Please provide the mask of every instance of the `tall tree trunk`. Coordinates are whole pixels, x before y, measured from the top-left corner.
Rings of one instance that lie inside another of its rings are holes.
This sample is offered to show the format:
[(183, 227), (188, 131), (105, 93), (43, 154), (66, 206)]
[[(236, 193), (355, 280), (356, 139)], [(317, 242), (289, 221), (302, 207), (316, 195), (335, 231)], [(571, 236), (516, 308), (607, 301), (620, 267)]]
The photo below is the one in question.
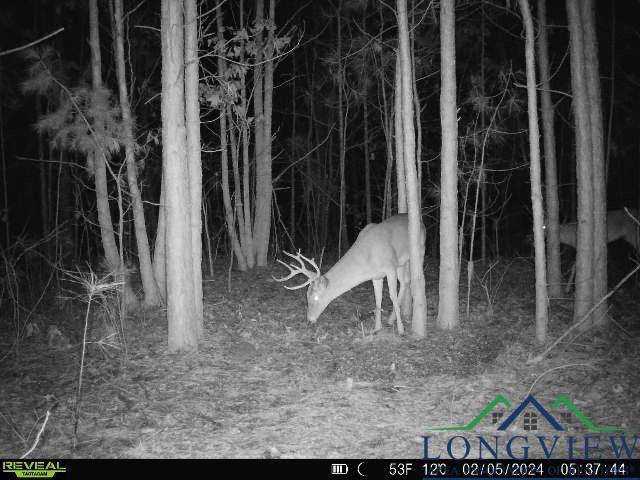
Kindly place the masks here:
[(257, 262), (257, 254), (261, 247), (259, 245), (262, 239), (263, 226), (258, 231), (258, 224), (263, 222), (262, 218), (265, 214), (265, 209), (270, 210), (270, 204), (265, 208), (264, 203), (265, 162), (264, 158), (265, 152), (264, 138), (265, 140), (264, 93), (264, 34), (263, 30), (264, 22), (264, 0), (256, 0), (256, 7), (255, 20), (256, 28), (254, 41), (255, 51), (255, 62), (253, 78), (253, 89), (254, 99), (253, 104), (255, 128), (254, 138), (255, 172), (254, 214), (253, 225), (254, 254)]
[(125, 68), (124, 47), (123, 4), (121, 0), (115, 0), (114, 18), (115, 30), (115, 59), (121, 109), (123, 121), (125, 154), (127, 169), (127, 176), (133, 211), (133, 216), (140, 271), (144, 294), (144, 305), (148, 307), (158, 305), (160, 301), (160, 297), (153, 271), (142, 198), (137, 179), (137, 167), (135, 159), (135, 139), (133, 131), (133, 121), (129, 102)]
[[(0, 174), (2, 175), (3, 197), (3, 207), (0, 211), (0, 217), (4, 226), (4, 239), (7, 247), (10, 245), (10, 219), (9, 214), (8, 191), (7, 165), (5, 151), (4, 126), (3, 110), (1, 102), (0, 104), (0, 165), (1, 169)], [(2, 88), (2, 65), (0, 60), (0, 88)]]
[[(590, 130), (587, 136), (591, 144), (592, 177), (593, 207), (592, 213), (593, 219), (593, 301), (596, 302), (604, 298), (607, 292), (607, 210), (606, 177), (603, 132), (603, 119), (598, 54), (598, 46), (595, 22), (595, 8), (593, 0), (582, 0), (579, 4), (581, 12), (581, 22), (583, 26), (584, 54)], [(603, 300), (593, 313), (592, 318), (593, 323), (601, 325), (607, 321), (607, 301)]]
[[(39, 176), (40, 184), (40, 198), (41, 224), (42, 237), (46, 236), (49, 231), (51, 222), (50, 215), (49, 180), (47, 168), (49, 167), (45, 161), (45, 141), (43, 132), (37, 131), (38, 143)], [(42, 99), (36, 96), (36, 113), (39, 119), (42, 115)], [(2, 126), (2, 112), (0, 107), (0, 141), (3, 140)], [(6, 182), (4, 191), (6, 196)], [(50, 255), (51, 260), (54, 255)], [(1, 78), (0, 80), (0, 89), (1, 87)]]
[(407, 199), (406, 184), (405, 163), (404, 158), (406, 154), (404, 150), (402, 111), (402, 98), (400, 94), (402, 91), (402, 71), (400, 55), (398, 52), (396, 58), (394, 97), (394, 124), (396, 169), (398, 213), (407, 213)]
[(592, 153), (589, 135), (591, 134), (585, 69), (583, 28), (581, 20), (580, 9), (581, 0), (566, 0), (570, 46), (571, 76), (576, 145), (577, 208), (577, 242), (576, 265), (576, 285), (574, 301), (574, 320), (578, 321), (586, 314), (593, 304), (593, 227), (592, 162)]
[(410, 43), (411, 64), (413, 67), (411, 71), (412, 75), (411, 82), (415, 116), (416, 140), (416, 154), (417, 180), (419, 188), (418, 203), (418, 207), (422, 212), (422, 192), (421, 188), (422, 184), (422, 134), (421, 111), (421, 104), (417, 84), (415, 68), (415, 15), (416, 11), (415, 6), (415, 0), (411, 0), (411, 10), (412, 14), (410, 34)]
[[(256, 94), (255, 101), (257, 105), (258, 90), (263, 87), (262, 132), (261, 147), (262, 151), (256, 166), (256, 211), (254, 225), (254, 239), (256, 251), (256, 262), (258, 266), (266, 266), (269, 246), (271, 221), (272, 178), (271, 138), (272, 116), (273, 81), (274, 66), (273, 59), (275, 18), (275, 0), (269, 0), (269, 16), (268, 21), (272, 24), (268, 31), (266, 43), (262, 45), (264, 52), (264, 80), (263, 84), (259, 81), (256, 87)], [(257, 0), (258, 9), (260, 17), (256, 14), (257, 21), (260, 25), (263, 6), (263, 0)], [(259, 50), (261, 45), (256, 41), (256, 45)], [(256, 138), (259, 134), (256, 124)], [(258, 75), (256, 69), (256, 78), (262, 78)], [(256, 116), (256, 123), (261, 120)], [(258, 62), (258, 55), (255, 60)]]
[(338, 79), (337, 83), (338, 91), (339, 158), (340, 191), (339, 192), (339, 224), (338, 255), (341, 256), (343, 248), (346, 251), (349, 247), (348, 243), (346, 221), (346, 186), (345, 171), (346, 149), (346, 115), (344, 111), (344, 83), (345, 67), (342, 56), (342, 2), (340, 0), (337, 15), (337, 69)]
[[(616, 23), (615, 2), (611, 2), (611, 25), (610, 32), (611, 38), (610, 55), (610, 76), (609, 80), (610, 84), (609, 101), (606, 148), (605, 153), (605, 188), (608, 189), (608, 184), (610, 160), (612, 149), (612, 129), (613, 125), (615, 101), (616, 61)], [(640, 189), (638, 189), (639, 195), (640, 193)]]
[(525, 49), (528, 103), (530, 158), (531, 195), (533, 217), (533, 228), (535, 251), (536, 329), (536, 336), (538, 343), (542, 343), (546, 340), (548, 319), (548, 305), (546, 275), (544, 231), (544, 219), (542, 195), (539, 134), (536, 87), (534, 28), (528, 0), (519, 0), (520, 9), (522, 14), (526, 35)]
[(364, 140), (364, 150), (365, 200), (366, 224), (372, 223), (371, 185), (371, 172), (370, 174), (371, 164), (374, 159), (374, 154), (370, 152), (369, 141), (369, 131), (368, 108), (368, 99), (365, 85), (365, 92), (363, 102)]
[[(385, 139), (386, 166), (385, 173), (382, 211), (381, 214), (381, 220), (391, 217), (392, 205), (392, 183), (391, 179), (393, 167), (393, 134), (391, 122), (391, 115), (389, 103), (387, 100), (385, 75), (383, 53), (381, 48), (379, 61), (380, 67), (378, 70), (379, 74), (379, 87), (382, 98), (381, 121)], [(383, 6), (381, 2), (378, 2), (378, 12), (380, 29), (378, 35), (382, 36), (384, 29), (384, 23)]]
[(393, 155), (393, 128), (392, 130), (389, 108), (387, 100), (386, 90), (384, 78), (384, 73), (381, 68), (380, 87), (383, 101), (382, 108), (381, 120), (385, 137), (385, 142), (386, 164), (384, 185), (383, 206), (382, 205), (381, 220), (391, 217), (393, 198), (393, 192), (391, 179), (393, 171), (394, 158)]
[(292, 244), (296, 245), (296, 199), (295, 176), (295, 160), (297, 156), (297, 140), (296, 136), (297, 118), (296, 78), (296, 67), (295, 58), (292, 58), (292, 108), (291, 153), (292, 165), (290, 169), (290, 223), (289, 227)]
[(198, 33), (198, 15), (197, 0), (184, 0), (185, 40), (185, 110), (188, 176), (188, 184), (190, 196), (190, 211), (191, 253), (193, 269), (192, 276), (195, 321), (200, 339), (203, 332), (203, 302), (202, 279), (202, 173), (200, 127), (199, 78)]
[(547, 218), (546, 230), (549, 295), (553, 298), (559, 298), (562, 294), (562, 282), (559, 235), (559, 213), (558, 184), (554, 122), (554, 110), (550, 90), (550, 76), (548, 56), (548, 32), (546, 13), (546, 0), (538, 0), (538, 22), (540, 26), (538, 41), (538, 61), (540, 69), (541, 91), (541, 109), (544, 140), (546, 210)]
[(154, 276), (156, 280), (161, 297), (166, 301), (167, 296), (166, 285), (166, 247), (165, 243), (166, 237), (166, 222), (165, 189), (164, 178), (161, 182), (161, 192), (159, 202), (155, 242), (154, 244), (153, 263)]
[(440, 249), (439, 302), (437, 324), (439, 328), (450, 330), (456, 328), (459, 322), (459, 268), (458, 245), (458, 222), (457, 143), (458, 139), (457, 124), (455, 54), (455, 0), (442, 0), (440, 14), (441, 62), (441, 80), (440, 109), (442, 132), (441, 168)]
[(426, 321), (427, 307), (423, 266), (424, 256), (424, 241), (421, 230), (422, 224), (420, 208), (420, 186), (417, 182), (417, 176), (413, 104), (413, 82), (408, 23), (406, 0), (397, 0), (397, 10), (400, 65), (402, 73), (401, 89), (402, 110), (395, 113), (402, 116), (402, 128), (404, 144), (404, 150), (407, 195), (410, 263), (411, 279), (411, 292), (413, 300), (412, 321), (412, 333), (418, 338), (423, 338), (426, 334)]
[[(486, 226), (487, 208), (487, 185), (486, 170), (484, 164), (484, 152), (482, 152), (482, 161), (480, 166), (478, 187), (480, 188), (481, 220), (480, 238), (481, 246), (481, 260), (484, 264), (487, 258), (487, 230)], [(485, 73), (485, 36), (486, 27), (484, 5), (484, 0), (481, 3), (481, 45), (480, 68), (480, 86), (481, 94), (484, 100), (486, 95), (485, 84), (486, 84)], [(480, 128), (482, 135), (486, 138), (485, 134), (486, 120), (486, 112), (484, 108), (481, 108), (480, 115)], [(472, 257), (469, 262), (473, 262)]]
[[(222, 105), (220, 111), (219, 123), (220, 129), (220, 149), (223, 203), (228, 234), (232, 249), (237, 259), (239, 271), (247, 271), (247, 263), (236, 233), (235, 220), (231, 203), (228, 163), (228, 145), (227, 120), (230, 116), (227, 105)], [(217, 34), (220, 39), (224, 39), (223, 12), (220, 1), (217, 4), (216, 16)], [(226, 70), (227, 66), (223, 57), (219, 55), (217, 60), (218, 64), (218, 73), (222, 76)]]
[(183, 1), (162, 0), (161, 9), (162, 71), (162, 99), (161, 104), (162, 118), (163, 170), (166, 218), (165, 235), (166, 258), (168, 340), (169, 352), (197, 350), (200, 333), (196, 311), (193, 287), (193, 258), (191, 254), (192, 244), (189, 173), (186, 155), (187, 147), (185, 116), (184, 47)]
[[(312, 179), (312, 161), (310, 158), (304, 165), (305, 172), (304, 179), (305, 186), (303, 193), (303, 205), (305, 206), (306, 224), (306, 236), (307, 248), (314, 250), (317, 237), (317, 227), (318, 209), (313, 201), (313, 215), (312, 210), (313, 187), (314, 183)], [(307, 98), (309, 112), (306, 145), (308, 149), (312, 147), (315, 129), (315, 114), (314, 103), (311, 97)], [(307, 76), (309, 79), (309, 92), (314, 92), (314, 78), (313, 74), (314, 70), (313, 66), (309, 67), (308, 55), (305, 49), (305, 68)], [(319, 153), (315, 157), (315, 161), (318, 162), (320, 158)]]
[[(241, 117), (241, 128), (243, 171), (242, 186), (243, 206), (244, 212), (243, 217), (244, 221), (244, 225), (239, 227), (244, 231), (244, 243), (241, 244), (248, 268), (253, 269), (255, 265), (255, 258), (252, 226), (251, 203), (250, 163), (249, 158), (249, 133), (247, 96), (246, 83), (246, 75), (244, 69), (240, 69), (241, 101), (243, 115)], [(241, 38), (240, 55), (240, 61), (243, 65), (245, 61), (245, 41)], [(244, 25), (244, 1), (240, 0), (240, 25)]]
[[(241, 250), (244, 254), (244, 249), (241, 245), (245, 245), (247, 241), (244, 227), (244, 211), (242, 203), (241, 184), (239, 165), (239, 149), (240, 133), (234, 122), (233, 114), (230, 108), (226, 108), (226, 113), (228, 125), (227, 130), (230, 142), (230, 147), (234, 185), (234, 193), (233, 197), (234, 205), (234, 219), (238, 226), (238, 233)], [(238, 136), (236, 136), (236, 130), (238, 130)]]
[[(97, 136), (95, 149), (92, 155), (95, 168), (95, 180), (96, 202), (103, 249), (108, 267), (112, 272), (120, 268), (121, 261), (115, 239), (109, 204), (106, 168), (106, 159), (102, 143), (102, 129), (100, 125), (95, 125), (94, 128)], [(90, 37), (89, 42), (91, 53), (92, 86), (95, 94), (102, 88), (101, 65), (101, 56), (99, 34), (98, 11), (97, 0), (89, 0), (89, 15)]]

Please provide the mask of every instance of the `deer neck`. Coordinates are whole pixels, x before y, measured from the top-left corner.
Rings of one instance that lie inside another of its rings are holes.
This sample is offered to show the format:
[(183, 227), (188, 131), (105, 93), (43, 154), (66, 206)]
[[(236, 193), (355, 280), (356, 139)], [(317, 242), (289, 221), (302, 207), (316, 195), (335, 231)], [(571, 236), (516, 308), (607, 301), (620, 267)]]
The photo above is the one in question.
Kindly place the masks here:
[(348, 251), (328, 272), (324, 274), (325, 278), (329, 281), (328, 288), (328, 295), (331, 300), (336, 298), (346, 292), (350, 290), (361, 283), (372, 279), (371, 271), (366, 262), (357, 255), (351, 255)]

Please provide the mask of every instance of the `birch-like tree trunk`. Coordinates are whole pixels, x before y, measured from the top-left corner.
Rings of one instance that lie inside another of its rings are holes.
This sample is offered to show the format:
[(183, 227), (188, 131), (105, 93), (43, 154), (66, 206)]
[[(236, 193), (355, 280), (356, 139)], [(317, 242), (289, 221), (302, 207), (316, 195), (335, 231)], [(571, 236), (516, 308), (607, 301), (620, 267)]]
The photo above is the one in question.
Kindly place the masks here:
[(148, 307), (158, 305), (160, 301), (160, 295), (153, 271), (142, 198), (138, 183), (137, 166), (135, 158), (135, 139), (133, 129), (133, 120), (128, 95), (125, 66), (124, 47), (123, 0), (115, 0), (114, 10), (115, 42), (115, 60), (121, 110), (122, 114), (125, 155), (127, 170), (127, 176), (132, 205), (136, 241), (141, 279), (144, 292), (144, 305)]
[(531, 196), (533, 216), (533, 226), (535, 257), (536, 324), (536, 337), (538, 342), (543, 344), (546, 339), (548, 320), (548, 303), (546, 277), (545, 248), (544, 235), (544, 219), (542, 195), (540, 150), (536, 87), (534, 28), (528, 0), (518, 0), (524, 24), (526, 37), (525, 48), (527, 85), (530, 158)]
[(184, 28), (184, 6), (182, 0), (162, 0), (161, 9), (162, 73), (162, 118), (163, 174), (166, 220), (165, 231), (167, 297), (168, 341), (170, 352), (197, 350), (200, 331), (196, 310), (193, 283), (193, 258), (191, 254), (192, 242), (189, 172), (186, 153), (187, 145), (185, 118), (184, 50), (185, 45)]
[(574, 320), (578, 322), (589, 310), (593, 304), (593, 228), (592, 155), (591, 143), (589, 137), (591, 133), (586, 78), (584, 51), (584, 35), (580, 12), (580, 5), (583, 0), (566, 0), (569, 33), (572, 93), (572, 104), (575, 122), (576, 157), (577, 201), (577, 225), (576, 266), (574, 306)]
[[(269, 25), (266, 42), (262, 47), (264, 51), (264, 75), (263, 82), (259, 81), (255, 86), (256, 92), (255, 100), (256, 108), (256, 138), (261, 134), (261, 142), (256, 142), (256, 150), (260, 144), (261, 151), (256, 164), (256, 186), (254, 232), (254, 243), (256, 250), (256, 262), (258, 266), (266, 266), (269, 246), (271, 221), (271, 205), (273, 188), (272, 181), (271, 136), (272, 121), (273, 81), (274, 67), (273, 58), (275, 19), (275, 0), (269, 0), (269, 15), (268, 19)], [(257, 0), (257, 11), (256, 16), (257, 28), (261, 32), (265, 21), (262, 16), (263, 8), (263, 0)], [(258, 106), (258, 92), (262, 87), (262, 111)], [(258, 122), (262, 123), (261, 133), (257, 129)], [(256, 80), (261, 78), (256, 68)], [(256, 46), (259, 50), (261, 47), (256, 40)], [(259, 62), (257, 55), (255, 62)], [(263, 33), (259, 33), (260, 39)]]
[[(423, 338), (426, 334), (426, 321), (427, 307), (423, 266), (424, 254), (424, 244), (421, 231), (422, 225), (420, 206), (420, 186), (417, 181), (417, 176), (413, 104), (413, 81), (406, 0), (397, 0), (397, 12), (400, 66), (401, 70), (401, 92), (396, 91), (396, 95), (401, 95), (402, 103), (402, 111), (396, 111), (396, 115), (401, 115), (404, 159), (405, 166), (408, 218), (411, 283), (411, 292), (413, 300), (412, 319), (412, 333), (418, 338)], [(398, 157), (397, 164), (402, 161)]]
[(265, 210), (271, 210), (270, 199), (266, 208), (263, 204), (266, 195), (264, 186), (266, 174), (264, 155), (265, 155), (265, 137), (264, 90), (264, 35), (263, 31), (264, 25), (264, 0), (256, 0), (255, 24), (256, 28), (254, 39), (255, 53), (255, 63), (253, 77), (253, 86), (254, 134), (255, 180), (253, 232), (253, 245), (255, 251), (251, 253), (257, 261), (257, 253), (260, 249), (259, 244), (262, 240), (259, 236), (263, 233), (264, 227), (260, 227), (260, 235), (257, 229), (259, 223), (263, 223), (262, 218), (266, 215)]
[(191, 253), (193, 269), (192, 278), (195, 322), (199, 330), (198, 335), (202, 338), (203, 328), (202, 256), (202, 173), (200, 127), (199, 76), (198, 33), (198, 15), (197, 0), (184, 0), (185, 46), (185, 111), (187, 154), (187, 163), (189, 175), (188, 182), (190, 197), (190, 209)]
[(167, 294), (166, 289), (166, 247), (165, 243), (166, 225), (165, 190), (164, 181), (161, 181), (161, 192), (159, 201), (158, 216), (153, 256), (153, 266), (154, 276), (156, 280), (161, 297), (166, 301)]
[[(5, 149), (3, 105), (0, 102), (0, 173), (3, 190), (2, 201), (3, 199), (3, 204), (0, 210), (0, 216), (2, 216), (2, 223), (4, 223), (4, 238), (6, 246), (10, 245), (10, 233), (11, 228), (9, 202), (8, 197), (8, 192), (7, 161)], [(0, 59), (0, 88), (3, 88), (2, 75), (3, 71), (1, 57)]]
[[(365, 201), (365, 210), (366, 224), (372, 223), (371, 185), (371, 164), (375, 156), (370, 152), (369, 137), (369, 122), (368, 95), (369, 81), (367, 77), (362, 81), (363, 105), (363, 141), (364, 151)], [(367, 24), (366, 19), (367, 10), (366, 3), (362, 11), (362, 28), (366, 31)]]
[(538, 22), (539, 26), (538, 49), (538, 61), (540, 70), (541, 92), (541, 107), (543, 134), (544, 141), (546, 214), (547, 219), (546, 228), (547, 256), (549, 295), (553, 298), (559, 298), (562, 294), (562, 283), (559, 232), (559, 210), (556, 151), (554, 124), (554, 107), (551, 99), (550, 84), (550, 75), (548, 55), (548, 42), (546, 8), (546, 0), (538, 0)]
[(457, 149), (458, 135), (457, 130), (455, 36), (455, 0), (442, 0), (440, 6), (441, 72), (440, 110), (442, 134), (441, 161), (440, 238), (439, 304), (437, 324), (439, 328), (450, 330), (456, 328), (459, 322), (459, 267), (458, 244), (458, 208)]
[[(228, 111), (229, 106), (224, 105), (224, 99), (221, 104), (219, 121), (220, 133), (220, 143), (221, 175), (223, 199), (223, 204), (228, 234), (232, 249), (238, 263), (238, 269), (242, 271), (247, 271), (247, 262), (236, 232), (236, 223), (233, 212), (230, 193), (229, 172), (227, 119), (232, 117)], [(216, 11), (216, 16), (217, 34), (220, 39), (224, 38), (223, 11), (221, 7), (222, 3), (217, 3), (218, 7)], [(223, 75), (227, 68), (223, 56), (219, 55), (217, 61), (219, 74)], [(241, 194), (237, 190), (236, 195)]]
[[(602, 104), (599, 71), (598, 48), (595, 21), (595, 8), (593, 0), (584, 0), (579, 3), (584, 36), (583, 41), (587, 94), (587, 103), (589, 111), (590, 130), (587, 137), (591, 144), (591, 155), (592, 164), (591, 187), (593, 194), (593, 257), (592, 261), (593, 281), (593, 302), (597, 302), (604, 298), (607, 292), (607, 201)], [(604, 324), (607, 319), (607, 302), (605, 299), (592, 314), (592, 323), (600, 325)]]
[[(101, 239), (105, 257), (109, 269), (113, 272), (120, 268), (121, 262), (115, 238), (109, 204), (106, 163), (107, 159), (101, 142), (102, 126), (96, 123), (93, 127), (97, 137), (95, 138), (96, 144), (92, 157), (94, 165), (96, 204), (101, 235)], [(98, 11), (97, 0), (89, 0), (89, 16), (90, 36), (89, 41), (91, 56), (92, 86), (95, 92), (102, 89), (101, 62), (101, 55), (99, 33)]]
[(340, 186), (339, 195), (339, 224), (338, 255), (341, 256), (343, 249), (345, 252), (349, 248), (347, 236), (346, 217), (346, 185), (345, 172), (346, 150), (346, 114), (344, 110), (345, 72), (345, 61), (342, 57), (342, 1), (340, 1), (338, 6), (337, 19), (337, 77), (338, 99), (339, 167)]
[(402, 102), (401, 91), (402, 93), (402, 71), (400, 55), (398, 51), (396, 58), (394, 92), (394, 126), (395, 148), (396, 170), (398, 213), (407, 213), (407, 200), (406, 183), (405, 164), (404, 160), (405, 154), (404, 150), (405, 146), (403, 137)]
[(368, 110), (366, 89), (363, 102), (364, 140), (364, 153), (365, 197), (365, 206), (366, 224), (372, 223), (371, 183), (371, 164), (374, 162), (375, 156), (370, 150), (369, 141), (369, 129)]

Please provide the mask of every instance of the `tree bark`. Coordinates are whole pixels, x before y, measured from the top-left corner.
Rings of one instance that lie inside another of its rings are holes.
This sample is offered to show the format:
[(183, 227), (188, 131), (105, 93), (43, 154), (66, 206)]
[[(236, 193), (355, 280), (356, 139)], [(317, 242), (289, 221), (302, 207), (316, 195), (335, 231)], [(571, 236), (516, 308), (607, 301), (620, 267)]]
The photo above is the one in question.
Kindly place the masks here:
[[(244, 233), (244, 238), (245, 242), (241, 244), (248, 268), (253, 269), (255, 265), (255, 258), (252, 225), (251, 206), (250, 160), (249, 162), (249, 137), (248, 112), (246, 82), (246, 75), (244, 69), (240, 69), (241, 101), (243, 115), (241, 119), (241, 130), (242, 150), (243, 170), (242, 174), (243, 178), (242, 191), (244, 215), (243, 213), (244, 225), (240, 226)], [(244, 1), (240, 0), (240, 24), (244, 26)], [(241, 55), (240, 60), (244, 65), (245, 59), (245, 44), (244, 39), (241, 39)]]
[(442, 132), (441, 171), (440, 247), (439, 302), (437, 324), (439, 328), (449, 330), (456, 328), (459, 322), (459, 267), (458, 244), (458, 214), (457, 143), (458, 139), (457, 124), (455, 54), (455, 0), (441, 0), (440, 15), (441, 58), (441, 80), (440, 109)]
[(367, 86), (365, 85), (365, 92), (363, 102), (364, 142), (364, 159), (365, 191), (365, 204), (366, 224), (372, 223), (371, 185), (371, 172), (370, 174), (371, 164), (374, 159), (374, 155), (370, 153), (369, 138), (368, 99), (366, 90)]
[(402, 112), (403, 105), (401, 96), (402, 88), (402, 69), (399, 51), (396, 56), (395, 78), (394, 113), (395, 158), (396, 162), (397, 197), (398, 207), (398, 213), (407, 213), (407, 200), (405, 165), (404, 156), (405, 158), (404, 146)]
[(591, 133), (586, 82), (586, 74), (584, 64), (584, 48), (583, 29), (580, 16), (580, 4), (582, 0), (566, 0), (570, 45), (571, 79), (573, 99), (572, 103), (575, 122), (576, 155), (577, 199), (577, 241), (576, 264), (576, 285), (574, 301), (574, 321), (580, 320), (589, 310), (593, 304), (593, 223), (592, 166), (592, 153), (590, 141), (588, 137)]
[[(100, 125), (93, 125), (97, 137), (95, 149), (92, 154), (94, 167), (96, 198), (96, 204), (103, 248), (106, 262), (111, 273), (120, 268), (121, 263), (115, 238), (109, 204), (106, 168), (106, 159), (101, 140), (102, 129)], [(92, 85), (95, 93), (102, 89), (101, 66), (101, 56), (99, 34), (98, 11), (97, 0), (90, 0), (89, 5), (90, 44), (91, 56)]]
[(185, 9), (184, 13), (185, 25), (185, 110), (188, 176), (188, 185), (190, 196), (190, 211), (191, 253), (193, 269), (192, 278), (194, 300), (195, 320), (201, 339), (203, 331), (203, 302), (202, 279), (202, 173), (200, 127), (199, 78), (198, 33), (198, 12), (196, 0), (184, 0)]
[[(593, 301), (596, 302), (604, 298), (607, 292), (607, 203), (602, 104), (599, 72), (598, 49), (595, 22), (595, 8), (593, 0), (584, 0), (579, 2), (584, 35), (583, 40), (586, 79), (587, 99), (589, 111), (590, 130), (588, 136), (591, 143), (592, 176), (593, 208), (592, 212), (593, 220)], [(591, 317), (593, 324), (603, 325), (607, 320), (608, 301), (604, 300), (594, 311)], [(585, 322), (585, 327), (591, 322)]]
[(190, 197), (188, 167), (186, 155), (187, 148), (185, 118), (184, 45), (183, 1), (162, 0), (161, 25), (162, 55), (162, 117), (163, 171), (166, 217), (165, 238), (166, 258), (168, 339), (169, 352), (197, 350), (199, 336), (200, 332), (196, 314), (193, 286), (193, 259), (191, 254), (192, 242)]
[[(264, 0), (256, 0), (256, 8), (255, 19), (256, 29), (254, 42), (255, 46), (255, 63), (253, 79), (253, 87), (254, 99), (253, 103), (255, 127), (254, 134), (255, 174), (255, 180), (253, 237), (254, 255), (257, 262), (257, 253), (260, 248), (259, 244), (262, 240), (260, 236), (263, 231), (263, 226), (258, 231), (258, 224), (263, 222), (262, 218), (265, 214), (265, 208), (263, 204), (265, 175), (265, 148), (264, 141), (265, 137), (264, 97), (264, 36), (263, 32), (264, 26)], [(270, 199), (267, 209), (270, 211)]]
[(412, 331), (415, 337), (424, 338), (426, 334), (426, 321), (427, 307), (423, 266), (424, 256), (424, 239), (421, 232), (422, 222), (420, 208), (420, 186), (417, 182), (417, 171), (415, 153), (415, 140), (413, 104), (413, 82), (406, 0), (397, 0), (397, 11), (400, 65), (402, 73), (401, 89), (402, 107), (401, 113), (397, 111), (395, 115), (402, 115), (402, 129), (404, 144), (405, 171), (406, 175), (410, 261), (411, 281), (411, 292), (413, 300), (412, 321)]
[[(268, 30), (266, 43), (258, 42), (258, 36), (262, 41), (262, 25), (265, 20), (262, 15), (263, 9), (263, 0), (257, 0), (257, 8), (256, 19), (260, 33), (256, 35), (256, 47), (264, 52), (264, 79), (258, 72), (262, 67), (256, 67), (256, 95), (254, 100), (257, 112), (256, 119), (256, 138), (261, 136), (261, 141), (256, 143), (256, 148), (260, 144), (261, 150), (256, 163), (256, 208), (254, 224), (254, 242), (256, 250), (256, 262), (258, 266), (266, 266), (269, 246), (271, 221), (272, 181), (271, 137), (272, 115), (273, 81), (274, 64), (272, 59), (274, 44), (275, 14), (275, 0), (270, 0), (268, 20), (270, 24)], [(261, 110), (258, 104), (258, 90), (263, 101)], [(258, 122), (262, 122), (262, 128), (258, 131)], [(258, 55), (255, 62), (259, 62)]]
[(535, 252), (536, 328), (536, 336), (538, 343), (544, 343), (546, 339), (548, 319), (548, 308), (545, 255), (544, 236), (544, 219), (542, 199), (541, 170), (536, 85), (534, 28), (528, 0), (519, 0), (526, 36), (525, 50), (528, 104), (530, 158), (531, 197), (533, 216), (533, 228)]
[[(231, 200), (229, 180), (228, 155), (228, 145), (227, 118), (229, 117), (228, 108), (223, 102), (220, 109), (219, 123), (220, 131), (220, 150), (223, 203), (228, 234), (232, 249), (237, 259), (239, 271), (247, 271), (247, 263), (236, 233), (235, 221)], [(216, 14), (217, 33), (220, 38), (224, 38), (223, 13), (220, 2), (217, 7)], [(222, 76), (226, 70), (227, 66), (223, 57), (219, 55), (217, 60), (218, 64), (218, 73)]]
[(166, 247), (165, 243), (166, 233), (166, 216), (164, 179), (162, 179), (161, 191), (158, 209), (158, 217), (154, 247), (153, 258), (153, 266), (154, 274), (158, 287), (162, 299), (166, 301), (167, 296), (166, 285)]
[(135, 143), (131, 110), (129, 102), (126, 78), (124, 51), (124, 42), (123, 7), (122, 0), (115, 0), (114, 16), (115, 34), (115, 60), (121, 110), (122, 114), (125, 154), (128, 182), (131, 198), (140, 272), (144, 293), (144, 299), (143, 304), (148, 307), (158, 305), (160, 301), (160, 295), (153, 271), (142, 198), (137, 179), (137, 167), (135, 159)]
[(344, 248), (345, 252), (349, 248), (347, 236), (346, 217), (346, 186), (345, 171), (346, 149), (346, 125), (344, 107), (344, 83), (345, 67), (342, 57), (342, 1), (340, 1), (338, 6), (337, 19), (337, 71), (338, 79), (337, 83), (338, 91), (338, 107), (339, 161), (340, 190), (339, 193), (339, 224), (338, 255), (341, 256)]
[(546, 9), (546, 0), (538, 0), (538, 22), (540, 26), (538, 41), (538, 61), (540, 69), (541, 93), (541, 108), (544, 144), (545, 171), (546, 187), (546, 209), (547, 217), (546, 230), (549, 295), (554, 298), (562, 297), (562, 282), (559, 235), (559, 205), (558, 194), (556, 148), (554, 125), (554, 110), (550, 90), (550, 76), (548, 54), (548, 43)]

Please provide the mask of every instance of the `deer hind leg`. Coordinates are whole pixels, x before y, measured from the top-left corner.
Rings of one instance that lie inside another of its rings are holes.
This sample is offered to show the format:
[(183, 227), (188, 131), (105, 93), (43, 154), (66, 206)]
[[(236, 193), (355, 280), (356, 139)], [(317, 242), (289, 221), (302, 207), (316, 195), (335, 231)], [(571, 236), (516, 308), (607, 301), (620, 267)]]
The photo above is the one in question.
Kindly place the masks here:
[[(400, 284), (400, 288), (398, 294), (398, 299), (400, 307), (400, 313), (405, 318), (411, 314), (411, 300), (409, 279), (408, 263), (397, 268), (397, 278)], [(388, 318), (388, 324), (392, 325), (396, 319), (395, 309)]]
[(397, 290), (397, 281), (398, 283), (397, 275), (395, 271), (394, 271), (387, 274), (387, 282), (389, 290), (389, 295), (393, 304), (393, 308), (394, 312), (390, 315), (395, 315), (397, 323), (398, 334), (403, 336), (404, 332), (404, 328), (402, 322), (400, 311), (400, 307), (398, 299)]
[(377, 331), (382, 329), (381, 312), (382, 310), (381, 308), (382, 300), (383, 284), (384, 278), (380, 279), (372, 280), (374, 291), (376, 305), (375, 314), (375, 330)]
[(398, 269), (398, 279), (400, 283), (400, 291), (398, 296), (400, 303), (400, 310), (402, 315), (406, 318), (411, 314), (412, 308), (412, 300), (410, 286), (410, 280), (409, 263), (407, 262)]

